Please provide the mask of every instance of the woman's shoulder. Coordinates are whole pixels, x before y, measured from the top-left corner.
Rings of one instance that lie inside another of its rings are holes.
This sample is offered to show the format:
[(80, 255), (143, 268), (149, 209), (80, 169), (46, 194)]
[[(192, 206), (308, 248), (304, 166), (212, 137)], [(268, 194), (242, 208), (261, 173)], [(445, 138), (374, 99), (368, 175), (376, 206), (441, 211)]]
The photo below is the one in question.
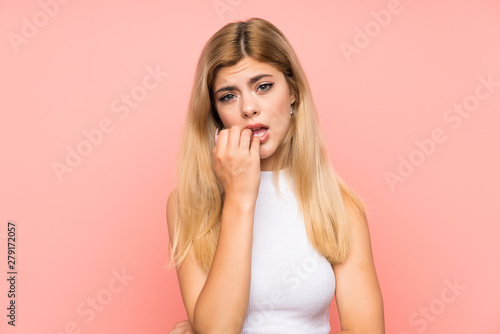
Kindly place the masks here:
[(358, 200), (351, 197), (346, 197), (344, 200), (345, 206), (349, 215), (350, 218), (353, 218), (362, 221), (366, 219), (366, 214), (365, 209), (363, 203)]
[(174, 188), (170, 193), (167, 198), (167, 211), (171, 210), (172, 209), (174, 204), (177, 199), (178, 189), (176, 188)]
[(344, 204), (347, 213), (350, 220), (360, 221), (362, 222), (366, 220), (365, 206), (362, 200), (354, 193), (350, 191), (342, 191), (342, 200)]
[(172, 189), (169, 195), (168, 194), (167, 204), (170, 201), (174, 200), (177, 195), (178, 191), (178, 190), (177, 186), (176, 188)]
[(178, 191), (175, 187), (170, 193), (167, 199), (166, 211), (167, 219), (167, 225), (168, 227), (169, 235), (173, 236), (173, 231), (175, 219), (174, 216), (175, 216), (174, 207), (175, 204), (177, 199), (177, 195)]

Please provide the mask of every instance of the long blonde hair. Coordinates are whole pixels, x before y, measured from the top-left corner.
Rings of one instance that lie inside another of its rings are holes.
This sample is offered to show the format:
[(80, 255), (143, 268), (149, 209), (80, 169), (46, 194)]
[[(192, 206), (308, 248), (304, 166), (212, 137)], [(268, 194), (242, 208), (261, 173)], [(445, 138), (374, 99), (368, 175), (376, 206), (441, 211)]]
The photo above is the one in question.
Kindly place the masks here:
[(177, 161), (178, 183), (174, 204), (175, 227), (172, 237), (172, 255), (167, 267), (180, 266), (192, 246), (200, 267), (208, 273), (212, 263), (218, 240), (224, 197), (224, 190), (214, 173), (212, 166), (212, 151), (216, 126), (220, 129), (223, 125), (214, 106), (211, 90), (218, 70), (222, 67), (234, 65), (246, 57), (272, 65), (283, 73), (290, 90), (295, 96), (294, 111), (289, 130), (275, 154), (274, 184), (278, 184), (278, 171), (286, 167), (288, 177), (293, 179), (298, 203), (303, 216), (309, 240), (315, 249), (327, 258), (332, 265), (343, 262), (349, 254), (350, 240), (349, 218), (345, 201), (350, 201), (358, 212), (364, 213), (364, 204), (335, 172), (330, 162), (318, 124), (318, 118), (307, 80), (295, 52), (281, 31), (267, 21), (257, 18), (227, 24), (214, 34), (205, 45), (199, 60), (189, 103), (184, 132)]

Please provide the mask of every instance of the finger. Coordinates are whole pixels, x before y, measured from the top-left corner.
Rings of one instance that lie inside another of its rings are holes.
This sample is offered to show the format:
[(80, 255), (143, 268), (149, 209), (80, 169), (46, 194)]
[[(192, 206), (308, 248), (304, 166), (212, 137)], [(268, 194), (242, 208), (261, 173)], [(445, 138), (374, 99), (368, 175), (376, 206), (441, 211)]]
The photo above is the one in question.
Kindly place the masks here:
[(251, 155), (257, 155), (260, 159), (260, 138), (257, 136), (252, 136), (251, 146), (250, 147), (250, 151)]
[(240, 141), (240, 145), (239, 148), (244, 152), (249, 152), (250, 147), (250, 143), (252, 139), (252, 131), (249, 129), (244, 129), (241, 133)]
[(219, 131), (217, 127), (216, 129), (214, 139), (215, 146), (217, 143), (218, 135), (218, 131)]
[(229, 135), (229, 137), (227, 141), (227, 148), (231, 150), (235, 151), (238, 149), (240, 140), (241, 132), (241, 127), (237, 125), (233, 125), (230, 130)]
[(189, 324), (189, 320), (186, 320), (178, 322), (174, 325), (174, 328), (178, 327), (182, 327), (180, 326), (184, 327)]
[(217, 140), (216, 144), (217, 150), (225, 151), (228, 142), (227, 142), (229, 134), (229, 130), (227, 129), (222, 129), (217, 135)]

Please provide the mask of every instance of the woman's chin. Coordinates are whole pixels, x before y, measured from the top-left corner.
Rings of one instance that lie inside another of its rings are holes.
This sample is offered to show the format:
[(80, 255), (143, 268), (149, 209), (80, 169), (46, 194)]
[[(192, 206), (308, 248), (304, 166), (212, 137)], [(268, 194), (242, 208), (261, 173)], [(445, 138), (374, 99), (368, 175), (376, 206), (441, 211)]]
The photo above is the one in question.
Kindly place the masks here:
[(260, 159), (263, 160), (269, 160), (269, 158), (271, 158), (274, 153), (275, 152), (270, 152), (268, 151), (270, 150), (261, 148), (259, 153), (260, 155)]

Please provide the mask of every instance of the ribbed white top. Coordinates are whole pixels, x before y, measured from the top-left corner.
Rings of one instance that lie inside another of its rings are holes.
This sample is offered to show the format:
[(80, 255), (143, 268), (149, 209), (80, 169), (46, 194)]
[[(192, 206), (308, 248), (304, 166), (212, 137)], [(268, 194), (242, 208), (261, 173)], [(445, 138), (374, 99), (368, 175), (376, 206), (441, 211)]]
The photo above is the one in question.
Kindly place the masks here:
[(335, 291), (335, 278), (333, 270), (329, 262), (313, 248), (308, 239), (302, 215), (299, 210), (297, 199), (283, 168), (279, 175), (279, 184), (282, 197), (278, 196), (273, 181), (273, 171), (261, 171), (260, 187), (255, 209), (252, 252), (250, 296), (247, 315), (242, 332), (246, 334), (277, 333), (326, 334), (330, 333), (329, 315), (330, 307)]

